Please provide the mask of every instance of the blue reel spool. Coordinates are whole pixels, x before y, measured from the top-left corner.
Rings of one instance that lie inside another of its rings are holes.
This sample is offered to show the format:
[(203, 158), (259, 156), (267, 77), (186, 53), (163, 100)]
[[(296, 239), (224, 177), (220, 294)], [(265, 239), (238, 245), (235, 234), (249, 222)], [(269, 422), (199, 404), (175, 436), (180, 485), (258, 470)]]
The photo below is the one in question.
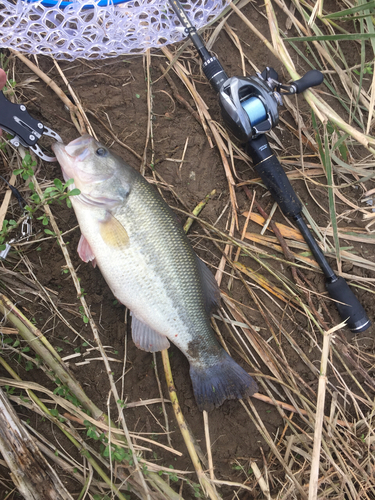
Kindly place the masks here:
[(267, 118), (267, 113), (264, 105), (262, 101), (257, 97), (253, 96), (248, 99), (242, 102), (241, 103), (242, 108), (245, 110), (250, 120), (251, 125), (254, 126), (266, 120)]
[[(98, 5), (100, 7), (104, 7), (110, 5), (116, 5), (129, 2), (131, 0), (101, 0), (98, 2), (94, 4)], [(44, 0), (42, 3), (43, 6), (48, 7), (54, 7), (59, 3), (58, 0)], [(73, 3), (72, 1), (62, 1), (59, 6), (63, 9)], [(35, 3), (39, 0), (26, 0), (27, 3)], [(93, 5), (86, 5), (84, 9), (93, 8)]]

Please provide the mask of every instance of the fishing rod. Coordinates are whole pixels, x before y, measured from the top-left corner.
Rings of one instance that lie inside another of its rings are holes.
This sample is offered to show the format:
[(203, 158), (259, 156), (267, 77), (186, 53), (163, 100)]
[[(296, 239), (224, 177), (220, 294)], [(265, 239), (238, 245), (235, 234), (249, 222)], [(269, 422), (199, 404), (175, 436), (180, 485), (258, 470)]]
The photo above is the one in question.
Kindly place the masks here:
[(282, 104), (282, 95), (298, 94), (311, 87), (321, 84), (324, 77), (319, 70), (310, 70), (302, 78), (288, 85), (280, 84), (276, 70), (267, 67), (260, 75), (246, 77), (228, 77), (218, 59), (207, 50), (202, 39), (192, 24), (179, 0), (169, 0), (173, 9), (202, 59), (202, 69), (210, 84), (218, 94), (222, 117), (227, 127), (238, 140), (245, 144), (245, 149), (253, 161), (254, 168), (260, 176), (264, 184), (284, 214), (294, 222), (302, 234), (314, 257), (324, 273), (328, 293), (335, 302), (340, 315), (352, 332), (357, 333), (362, 332), (370, 327), (371, 323), (364, 309), (344, 279), (335, 274), (302, 217), (302, 205), (279, 161), (271, 149), (265, 134), (278, 124), (278, 106)]

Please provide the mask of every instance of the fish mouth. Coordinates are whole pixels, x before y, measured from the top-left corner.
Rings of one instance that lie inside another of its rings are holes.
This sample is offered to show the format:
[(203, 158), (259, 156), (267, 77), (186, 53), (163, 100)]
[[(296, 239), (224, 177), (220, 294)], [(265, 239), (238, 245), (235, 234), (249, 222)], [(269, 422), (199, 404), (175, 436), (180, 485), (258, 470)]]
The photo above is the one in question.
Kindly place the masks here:
[(71, 178), (72, 177), (72, 173), (69, 160), (68, 161), (69, 156), (66, 152), (66, 145), (62, 143), (58, 142), (55, 142), (51, 147), (61, 167), (63, 176), (65, 181), (65, 182)]
[(69, 156), (77, 160), (82, 161), (89, 153), (89, 147), (93, 140), (91, 136), (86, 134), (72, 141), (67, 145), (57, 142), (52, 145), (52, 150), (56, 153), (60, 153), (65, 152)]
[[(86, 134), (72, 141), (67, 145), (57, 142), (53, 144), (52, 148), (61, 166), (64, 179), (66, 181), (74, 176), (78, 168), (77, 162), (81, 162), (90, 155), (90, 145), (94, 140), (90, 135)], [(76, 166), (72, 168), (71, 161), (74, 161)], [(92, 180), (91, 176), (85, 180), (86, 182)]]
[[(65, 182), (72, 178), (76, 182), (73, 184), (81, 190), (87, 191), (88, 185), (95, 184), (108, 180), (113, 175), (102, 172), (97, 173), (85, 171), (84, 160), (92, 155), (93, 149), (93, 143), (95, 146), (95, 140), (90, 135), (85, 134), (72, 141), (67, 145), (57, 142), (53, 144), (52, 148), (61, 167)], [(97, 204), (94, 199), (93, 204)], [(102, 204), (100, 200), (98, 204)], [(88, 197), (90, 195), (86, 193)]]
[(86, 134), (72, 141), (67, 145), (65, 146), (65, 150), (66, 154), (73, 158), (77, 161), (82, 161), (90, 154), (90, 150), (89, 146), (93, 143), (93, 139), (91, 136)]

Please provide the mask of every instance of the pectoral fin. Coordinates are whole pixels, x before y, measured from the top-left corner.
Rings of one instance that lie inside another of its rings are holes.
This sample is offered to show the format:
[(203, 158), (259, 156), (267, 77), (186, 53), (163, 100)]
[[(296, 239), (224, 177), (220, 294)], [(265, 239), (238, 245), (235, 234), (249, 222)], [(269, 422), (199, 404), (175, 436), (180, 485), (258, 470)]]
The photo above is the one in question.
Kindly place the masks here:
[(132, 314), (132, 337), (135, 344), (139, 349), (144, 350), (148, 352), (155, 352), (163, 350), (168, 348), (170, 344), (167, 338), (153, 330), (148, 326), (144, 323), (139, 320)]
[(129, 242), (129, 238), (128, 234), (126, 230), (120, 222), (112, 215), (108, 214), (106, 218), (100, 225), (100, 234), (103, 240), (108, 246), (121, 248), (127, 246)]

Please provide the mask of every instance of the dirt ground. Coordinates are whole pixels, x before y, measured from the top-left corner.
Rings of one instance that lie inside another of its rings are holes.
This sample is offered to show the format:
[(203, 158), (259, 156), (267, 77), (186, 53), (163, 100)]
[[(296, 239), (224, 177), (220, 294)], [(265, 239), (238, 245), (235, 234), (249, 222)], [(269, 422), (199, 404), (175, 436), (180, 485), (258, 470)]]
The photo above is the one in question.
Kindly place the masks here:
[[(177, 102), (168, 83), (161, 75), (160, 63), (165, 66), (165, 58), (154, 50), (151, 65), (153, 101), (153, 152), (150, 141), (147, 150), (146, 177), (152, 179), (151, 160), (154, 168), (191, 211), (212, 189), (217, 191), (204, 210), (202, 217), (212, 224), (220, 217), (229, 201), (228, 184), (217, 147), (211, 148), (203, 129), (190, 112)], [(116, 136), (143, 157), (147, 137), (148, 113), (144, 60), (142, 56), (121, 56), (103, 61), (80, 61), (59, 63), (71, 87), (79, 98), (99, 139), (135, 168), (140, 170), (141, 160), (114, 140), (97, 118)], [(122, 377), (124, 353), (126, 353), (126, 375), (124, 379), (124, 399), (129, 402), (159, 398), (159, 391), (155, 375), (153, 356), (136, 348), (127, 329), (125, 307), (117, 303), (97, 268), (81, 262), (76, 250), (80, 235), (73, 210), (64, 206), (50, 205), (68, 245), (69, 252), (94, 318), (99, 325), (102, 341), (115, 361), (112, 365), (116, 380)], [(45, 303), (31, 294), (22, 297), (13, 286), (5, 286), (4, 293), (14, 300), (27, 317), (32, 319), (63, 357), (76, 353), (88, 354), (89, 344), (94, 344), (90, 329), (82, 320), (75, 290), (68, 275), (64, 273), (65, 260), (54, 237), (29, 246), (26, 251), (29, 267), (42, 287), (52, 292), (59, 310), (87, 342), (78, 337), (57, 317), (53, 316)], [(215, 475), (225, 481), (243, 482), (252, 460), (261, 466), (270, 449), (238, 401), (228, 401), (209, 415), (209, 420)], [(61, 100), (42, 81), (38, 80), (28, 87), (22, 85), (22, 100), (30, 113), (58, 133), (66, 144), (79, 136)], [(170, 349), (170, 360), (180, 403), (186, 418), (199, 444), (205, 449), (203, 418), (195, 403), (186, 359), (173, 344)], [(99, 359), (82, 366), (76, 366), (83, 358), (69, 360), (69, 365), (87, 393), (100, 407), (106, 408), (109, 389), (103, 363)], [(166, 444), (163, 416), (160, 403), (149, 407), (128, 408), (124, 410), (128, 427), (133, 432), (144, 432)], [(234, 14), (228, 22), (240, 39), (244, 49), (261, 71), (265, 65), (274, 67), (282, 80), (288, 78), (281, 65)], [(175, 449), (182, 451), (183, 456), (175, 456), (160, 449), (145, 453), (146, 459), (181, 470), (193, 470), (171, 408), (167, 405), (172, 444)], [(320, 355), (303, 334), (308, 325), (306, 318), (297, 314), (298, 325), (287, 321), (279, 307), (262, 295), (267, 306), (281, 321), (314, 364), (319, 363)], [(223, 29), (213, 49), (229, 75), (241, 75), (240, 55)], [(197, 89), (207, 104), (213, 119), (221, 121), (217, 97), (202, 76), (198, 59), (184, 54), (189, 60)], [(202, 229), (194, 223), (189, 237), (196, 251), (215, 273), (221, 257), (216, 247), (202, 236)], [(250, 303), (243, 285), (236, 280), (229, 293), (237, 302), (246, 301), (244, 308), (252, 323), (266, 340), (269, 336), (264, 320), (254, 304)], [(254, 400), (254, 404), (270, 434), (277, 439), (284, 427), (281, 417), (269, 404)], [(292, 183), (318, 224), (323, 227), (328, 224), (328, 217), (312, 199), (304, 182), (298, 180)], [(317, 390), (317, 380), (290, 346), (284, 346), (289, 363), (311, 388)], [(276, 132), (285, 150), (278, 147), (277, 153), (284, 156), (299, 154), (299, 143), (283, 125)], [(269, 38), (268, 24), (262, 13), (261, 1), (246, 6), (242, 11)], [(39, 162), (37, 174), (39, 180), (63, 179), (57, 163)], [(39, 67), (62, 88), (66, 88), (53, 62), (47, 57), (38, 57)], [(357, 293), (371, 320), (375, 320), (373, 294), (358, 289)], [(256, 177), (252, 168), (238, 160), (236, 164), (238, 181)], [(34, 76), (19, 60), (16, 65), (16, 82), (21, 83)], [(256, 186), (257, 198), (268, 213), (273, 202), (263, 188)], [(249, 201), (242, 189), (237, 187), (238, 214), (249, 209)], [(320, 291), (324, 292), (324, 281), (321, 274), (311, 271), (306, 275)], [(180, 94), (194, 107), (191, 97), (174, 74), (169, 72)], [(162, 189), (162, 194), (172, 207), (184, 208), (168, 189)], [(318, 201), (327, 209), (327, 196), (311, 183), (310, 188)], [(68, 475), (62, 475), (64, 482), (76, 496), (82, 489)], [(161, 357), (156, 355), (157, 366), (163, 392), (167, 392)], [(20, 365), (20, 373), (29, 380), (40, 381), (40, 374), (36, 369), (26, 373)], [(351, 273), (374, 278), (372, 272), (349, 265)], [(366, 333), (366, 351), (373, 352), (373, 328)], [(225, 211), (216, 227), (226, 231), (229, 211)], [(357, 245), (357, 251), (368, 257), (373, 251), (370, 245)], [(233, 487), (221, 486), (223, 499), (233, 498)], [(0, 166), (2, 176), (9, 177), (9, 167), (3, 162)], [(300, 97), (301, 111), (309, 122), (309, 112)], [(22, 408), (21, 413), (39, 425), (32, 413)], [(43, 231), (42, 221), (34, 221), (34, 232)], [(242, 490), (237, 497), (244, 500), (254, 497)], [(347, 188), (347, 196), (356, 197), (359, 193), (353, 188)], [(270, 373), (265, 363), (258, 359), (261, 372)], [(339, 320), (334, 307), (329, 307), (333, 320)], [(231, 344), (224, 327), (219, 324), (223, 337)], [(250, 221), (249, 230), (259, 232), (258, 226)], [(354, 337), (344, 329), (345, 338), (351, 343)], [(292, 122), (287, 112), (280, 108), (281, 116)], [(12, 270), (12, 259), (0, 265)], [(71, 444), (66, 444), (66, 451), (76, 456)], [(275, 220), (285, 223), (283, 216), (277, 211)], [(53, 390), (53, 384), (43, 378), (43, 384)], [(304, 69), (301, 61), (295, 60), (301, 74)], [(186, 143), (186, 152), (182, 166), (176, 160), (181, 160)], [(183, 491), (185, 498), (193, 498), (192, 492)], [(228, 292), (226, 276), (221, 288)], [(283, 15), (279, 13), (279, 24), (286, 23)], [(242, 359), (233, 351), (234, 358), (242, 365)], [(94, 351), (89, 353), (88, 358), (98, 358)], [(248, 74), (254, 74), (254, 70), (247, 64)], [(19, 270), (29, 274), (23, 263)], [(290, 269), (280, 267), (291, 277)], [(360, 228), (364, 223), (359, 219), (356, 223)], [(281, 486), (274, 484), (275, 492)], [(186, 219), (179, 213), (182, 223)]]

